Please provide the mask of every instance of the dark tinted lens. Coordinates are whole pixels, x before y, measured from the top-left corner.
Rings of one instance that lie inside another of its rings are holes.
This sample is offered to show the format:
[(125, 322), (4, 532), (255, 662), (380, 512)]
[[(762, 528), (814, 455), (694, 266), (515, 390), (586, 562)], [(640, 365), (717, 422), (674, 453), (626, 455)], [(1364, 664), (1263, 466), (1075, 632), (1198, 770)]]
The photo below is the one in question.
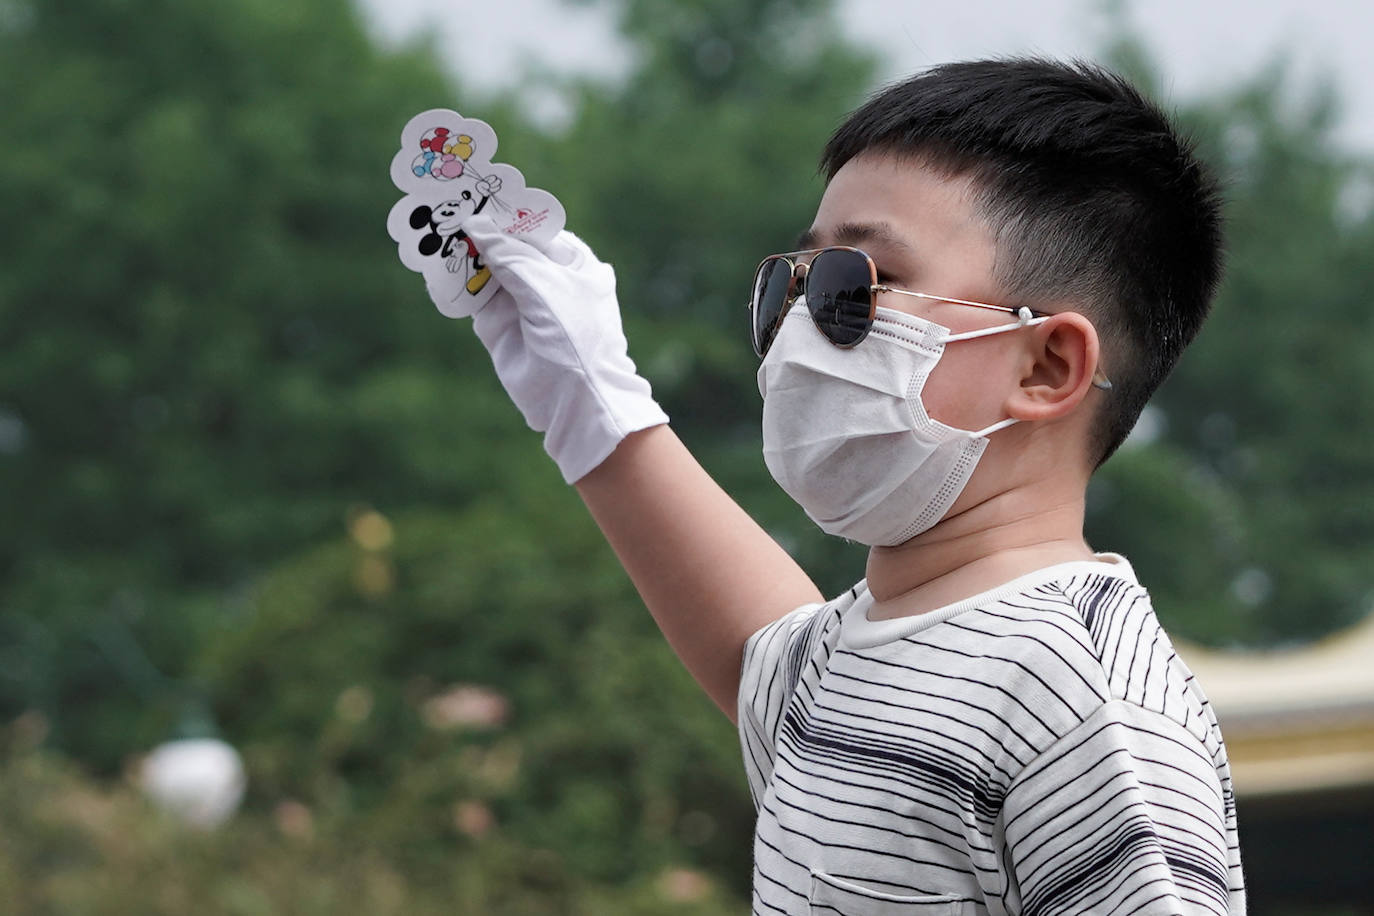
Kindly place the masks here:
[(858, 252), (845, 250), (827, 250), (817, 254), (810, 264), (806, 277), (806, 303), (817, 327), (834, 343), (840, 346), (853, 346), (865, 336), (872, 324), (872, 275), (867, 258)]
[(769, 258), (760, 267), (755, 278), (751, 304), (753, 344), (757, 355), (762, 356), (769, 346), (776, 331), (777, 324), (788, 298), (793, 276), (793, 266), (783, 258)]

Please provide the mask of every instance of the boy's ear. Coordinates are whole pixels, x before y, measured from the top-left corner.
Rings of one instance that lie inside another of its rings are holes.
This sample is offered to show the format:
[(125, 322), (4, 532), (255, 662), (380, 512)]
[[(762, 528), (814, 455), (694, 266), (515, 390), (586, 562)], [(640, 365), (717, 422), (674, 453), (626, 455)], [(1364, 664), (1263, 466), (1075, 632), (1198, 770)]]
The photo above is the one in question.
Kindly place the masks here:
[(1006, 407), (1008, 415), (1020, 420), (1045, 420), (1065, 416), (1077, 407), (1091, 391), (1100, 356), (1100, 343), (1094, 326), (1088, 318), (1077, 312), (1067, 311), (1052, 315), (1044, 322), (1032, 328), (1027, 336), (1019, 386), (1009, 397)]

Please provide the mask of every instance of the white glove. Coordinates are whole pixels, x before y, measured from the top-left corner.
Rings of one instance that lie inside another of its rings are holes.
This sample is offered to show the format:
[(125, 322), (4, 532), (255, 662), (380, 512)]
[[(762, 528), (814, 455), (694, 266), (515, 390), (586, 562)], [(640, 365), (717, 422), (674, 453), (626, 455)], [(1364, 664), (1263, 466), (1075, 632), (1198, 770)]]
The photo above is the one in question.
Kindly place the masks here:
[(462, 225), (501, 288), (474, 316), (474, 329), (490, 354), (500, 381), (532, 429), (545, 433), (545, 447), (569, 483), (575, 482), (604, 461), (628, 434), (669, 421), (653, 398), (648, 382), (638, 375), (628, 355), (615, 293), (615, 272), (572, 233), (563, 231), (541, 250), (525, 240), (501, 232), (489, 217), (479, 214)]

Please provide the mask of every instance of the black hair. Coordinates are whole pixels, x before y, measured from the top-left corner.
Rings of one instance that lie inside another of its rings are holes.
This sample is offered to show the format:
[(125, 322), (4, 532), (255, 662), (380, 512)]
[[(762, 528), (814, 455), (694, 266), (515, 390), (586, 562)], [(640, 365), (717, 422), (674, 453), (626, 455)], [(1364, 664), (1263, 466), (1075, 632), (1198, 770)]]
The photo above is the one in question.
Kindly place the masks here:
[(1205, 319), (1221, 275), (1222, 226), (1219, 186), (1166, 115), (1123, 78), (1091, 63), (1021, 58), (944, 64), (880, 91), (838, 127), (822, 153), (821, 168), (828, 182), (848, 160), (865, 153), (889, 154), (973, 180), (979, 212), (993, 233), (996, 246), (995, 280), (1020, 304), (1063, 302), (1091, 317), (1103, 342), (1104, 368), (1111, 380), (1092, 445), (1098, 465), (1116, 450)]

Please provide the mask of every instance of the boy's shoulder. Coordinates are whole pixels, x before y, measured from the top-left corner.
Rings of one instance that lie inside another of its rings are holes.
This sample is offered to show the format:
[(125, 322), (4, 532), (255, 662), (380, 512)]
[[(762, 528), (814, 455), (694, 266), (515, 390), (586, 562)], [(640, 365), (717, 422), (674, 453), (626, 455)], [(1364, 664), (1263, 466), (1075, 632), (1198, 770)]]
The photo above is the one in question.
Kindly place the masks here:
[(786, 693), (806, 678), (818, 679), (842, 658), (847, 666), (872, 662), (897, 683), (939, 671), (951, 681), (983, 681), (1029, 705), (1050, 710), (1062, 726), (1086, 717), (1100, 704), (1119, 699), (1164, 714), (1184, 725), (1205, 717), (1206, 701), (1157, 620), (1148, 593), (1125, 558), (1104, 553), (1092, 561), (1065, 563), (1039, 570), (944, 608), (908, 617), (873, 621), (866, 615), (874, 602), (863, 580), (826, 603), (802, 607), (758, 631), (746, 649), (745, 667), (758, 679), (769, 669), (778, 672)]
[(767, 758), (790, 714), (799, 729), (821, 708), (825, 717), (850, 717), (853, 723), (883, 722), (884, 741), (906, 734), (926, 741), (952, 727), (974, 730), (968, 738), (1009, 772), (1122, 703), (1144, 710), (1133, 721), (1173, 720), (1219, 761), (1225, 753), (1205, 698), (1156, 620), (1148, 595), (1125, 560), (1107, 557), (1105, 562), (1081, 562), (1047, 568), (951, 606), (907, 618), (868, 620), (872, 600), (863, 581), (827, 603), (803, 607), (759, 631), (746, 649), (740, 692), (741, 728), (759, 760)]
[(813, 623), (824, 635), (812, 642), (813, 647), (832, 641), (838, 650), (900, 662), (885, 669), (900, 674), (905, 663), (915, 671), (929, 671), (936, 662), (954, 681), (994, 684), (1020, 707), (1030, 707), (1058, 728), (1068, 728), (1090, 716), (1103, 703), (1123, 701), (1163, 715), (1203, 737), (1211, 717), (1205, 698), (1156, 616), (1148, 593), (1124, 557), (1103, 553), (1096, 561), (1068, 563), (1045, 568), (946, 608), (899, 620), (869, 621), (865, 612), (871, 601), (863, 585), (818, 610)]

